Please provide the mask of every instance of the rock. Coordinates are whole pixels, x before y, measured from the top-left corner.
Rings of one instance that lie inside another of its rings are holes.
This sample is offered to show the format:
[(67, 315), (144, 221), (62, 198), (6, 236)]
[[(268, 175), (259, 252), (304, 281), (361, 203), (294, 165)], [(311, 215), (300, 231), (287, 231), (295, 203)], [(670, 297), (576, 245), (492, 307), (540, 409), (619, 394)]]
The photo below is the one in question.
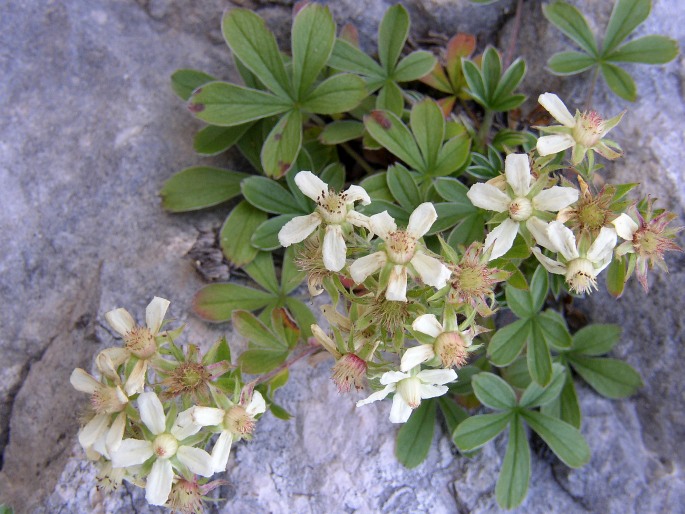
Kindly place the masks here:
[[(0, 189), (5, 193), (0, 221), (2, 315), (0, 345), (4, 363), (0, 375), (0, 501), (14, 505), (17, 512), (158, 512), (146, 505), (142, 491), (130, 485), (106, 497), (95, 489), (95, 473), (76, 442), (78, 415), (87, 399), (68, 385), (73, 367), (91, 369), (94, 353), (116, 342), (102, 315), (111, 308), (125, 307), (139, 319), (154, 294), (172, 299), (171, 317), (187, 324), (186, 340), (211, 342), (230, 329), (227, 325), (209, 326), (188, 313), (192, 295), (203, 283), (187, 255), (200, 234), (210, 233), (228, 213), (226, 207), (180, 216), (163, 213), (157, 196), (163, 181), (178, 169), (202, 162), (236, 168), (241, 161), (225, 156), (200, 161), (193, 153), (191, 133), (199, 127), (169, 88), (169, 75), (179, 67), (199, 68), (222, 78), (236, 78), (218, 26), (225, 3), (172, 0), (39, 2), (33, 0), (0, 6), (0, 61), (8, 79), (0, 82), (3, 122), (0, 126)], [(277, 397), (295, 418), (285, 423), (268, 415), (259, 423), (253, 442), (236, 445), (225, 487), (215, 493), (230, 500), (210, 507), (212, 512), (496, 512), (494, 488), (507, 437), (501, 437), (472, 459), (457, 458), (451, 441), (439, 429), (427, 461), (412, 471), (399, 466), (393, 455), (395, 427), (388, 422), (388, 403), (353, 408), (361, 393), (340, 397), (330, 381), (327, 362), (312, 367), (300, 362), (293, 370), (291, 383)], [(669, 256), (670, 276), (654, 274), (649, 297), (633, 282), (618, 302), (599, 292), (582, 304), (593, 321), (623, 323), (624, 339), (613, 352), (640, 370), (647, 385), (632, 399), (611, 402), (578, 384), (584, 415), (583, 431), (593, 450), (592, 462), (577, 471), (562, 466), (535, 438), (530, 494), (518, 512), (679, 512), (685, 503), (683, 479), (685, 420), (680, 408), (684, 390), (677, 363), (682, 361), (683, 256)], [(685, 192), (683, 172), (683, 58), (664, 67), (632, 66), (642, 99), (634, 106), (613, 98), (600, 83), (595, 95), (595, 107), (606, 116), (630, 109), (614, 136), (626, 149), (626, 157), (608, 168), (606, 176), (638, 182), (682, 217)], [(449, 35), (459, 31), (478, 33), (480, 46), (501, 31), (500, 48), (508, 41), (513, 1), (478, 7), (465, 1), (411, 0), (406, 4), (413, 16), (413, 39), (419, 41), (433, 31)], [(530, 66), (524, 89), (534, 99), (543, 89), (554, 89), (571, 107), (582, 105), (585, 79), (552, 79), (541, 69), (551, 53), (568, 48), (559, 33), (542, 19), (539, 2), (526, 2), (519, 45)], [(390, 1), (358, 2), (329, 2), (339, 24), (352, 20), (359, 27), (364, 47), (373, 49), (377, 24)], [(683, 5), (659, 0), (640, 34), (665, 33), (685, 42)], [(242, 2), (265, 15), (282, 40), (287, 38), (290, 2)], [(581, 0), (576, 3), (582, 11), (596, 13), (596, 25), (603, 27), (610, 11), (606, 3)]]

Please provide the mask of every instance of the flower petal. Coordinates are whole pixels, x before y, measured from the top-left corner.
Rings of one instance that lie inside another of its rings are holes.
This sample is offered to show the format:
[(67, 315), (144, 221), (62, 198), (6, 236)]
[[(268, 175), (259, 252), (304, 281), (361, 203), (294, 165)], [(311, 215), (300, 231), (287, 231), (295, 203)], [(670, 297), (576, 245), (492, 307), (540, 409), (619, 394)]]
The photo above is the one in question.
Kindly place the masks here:
[(476, 183), (467, 191), (467, 196), (473, 205), (480, 208), (497, 212), (503, 212), (507, 211), (511, 200), (508, 195), (493, 185), (485, 183)]
[(570, 148), (576, 144), (575, 139), (569, 134), (557, 134), (553, 135), (549, 135), (538, 138), (536, 146), (538, 152), (541, 156), (545, 156), (558, 153)]
[(146, 491), (146, 499), (149, 504), (163, 506), (167, 501), (171, 491), (174, 474), (171, 463), (168, 459), (157, 459), (154, 463), (150, 472), (147, 478), (145, 487)]
[(511, 248), (518, 232), (519, 223), (508, 218), (498, 226), (490, 232), (486, 238), (484, 245), (486, 249), (492, 246), (492, 248), (489, 260), (492, 260), (502, 256)]
[(558, 221), (553, 221), (548, 226), (547, 235), (553, 247), (552, 249), (560, 253), (568, 261), (579, 257), (579, 254), (577, 250), (575, 237), (572, 231), (567, 227)]
[(78, 433), (78, 438), (79, 442), (83, 448), (92, 447), (96, 440), (104, 434), (108, 428), (110, 418), (110, 414), (98, 414), (91, 419)]
[(404, 372), (394, 371), (390, 371), (385, 373), (381, 376), (380, 381), (381, 385), (393, 384), (410, 377), (410, 375)]
[(635, 232), (638, 230), (639, 226), (631, 217), (624, 213), (623, 213), (612, 222), (616, 230), (618, 236), (627, 241), (632, 241)]
[(439, 385), (421, 384), (420, 389), (421, 399), (427, 399), (442, 396), (448, 391), (448, 387), (444, 385)]
[(346, 203), (353, 203), (357, 201), (361, 201), (362, 205), (368, 205), (372, 202), (366, 190), (360, 186), (352, 185), (343, 193), (346, 197)]
[(321, 216), (316, 212), (305, 216), (299, 216), (294, 218), (285, 224), (280, 230), (278, 234), (279, 243), (284, 247), (300, 242), (307, 238), (321, 223)]
[(127, 416), (125, 412), (121, 412), (116, 417), (108, 431), (105, 443), (107, 450), (110, 454), (118, 450), (122, 442), (126, 424)]
[(117, 308), (106, 313), (105, 318), (111, 327), (118, 333), (123, 336), (129, 333), (135, 326), (135, 321), (129, 312), (122, 308)]
[(569, 187), (554, 186), (540, 192), (533, 198), (533, 205), (535, 209), (546, 211), (556, 212), (570, 205), (578, 200), (579, 192), (576, 188)]
[(232, 443), (232, 434), (228, 431), (222, 431), (219, 437), (215, 443), (211, 455), (211, 462), (214, 472), (221, 472), (226, 471)]
[(407, 268), (403, 265), (394, 265), (389, 275), (388, 284), (385, 293), (386, 299), (390, 301), (399, 301), (406, 302), (407, 300), (406, 296), (407, 284)]
[(400, 394), (394, 394), (393, 400), (390, 414), (389, 419), (391, 423), (404, 423), (408, 420), (412, 413), (412, 409)]
[(75, 368), (70, 377), (70, 384), (77, 390), (91, 395), (103, 385), (81, 368)]
[(546, 92), (540, 95), (538, 99), (539, 103), (560, 123), (568, 127), (573, 127), (575, 124), (575, 120), (573, 116), (569, 111), (565, 105), (556, 94)]
[(381, 251), (359, 258), (351, 264), (349, 268), (350, 274), (355, 283), (361, 283), (370, 275), (385, 265), (387, 258), (385, 252)]
[(137, 398), (141, 420), (154, 435), (158, 435), (165, 432), (166, 417), (165, 416), (163, 407), (157, 395), (153, 392), (144, 392)]
[(316, 202), (322, 196), (328, 194), (330, 188), (322, 180), (310, 171), (300, 171), (295, 177), (295, 183), (304, 195)]
[(100, 372), (108, 377), (119, 381), (119, 376), (117, 372), (118, 367), (122, 364), (129, 358), (130, 352), (124, 348), (117, 347), (115, 348), (108, 348), (100, 352), (96, 358), (96, 364)]
[(155, 296), (148, 306), (146, 308), (146, 324), (149, 330), (156, 336), (164, 320), (164, 317), (170, 304), (169, 300)]
[(392, 383), (387, 385), (384, 389), (373, 393), (368, 397), (366, 399), (360, 400), (356, 403), (356, 407), (360, 407), (377, 401), (382, 400), (388, 396), (391, 392), (395, 391), (396, 387), (396, 383)]
[(451, 275), (451, 271), (440, 261), (417, 250), (410, 262), (424, 283), (439, 289), (443, 288), (446, 284)]
[(595, 240), (590, 247), (587, 254), (587, 258), (594, 263), (600, 263), (603, 265), (610, 263), (612, 253), (617, 241), (617, 234), (615, 230), (604, 226)]
[(360, 227), (366, 228), (368, 231), (370, 226), (369, 217), (365, 215), (354, 210), (352, 210), (347, 213), (346, 220), (348, 222), (355, 226)]
[(246, 409), (247, 414), (253, 417), (257, 415), (262, 414), (266, 411), (266, 406), (265, 401), (263, 397), (259, 391), (254, 391), (251, 400)]
[(198, 406), (192, 407), (192, 416), (193, 422), (202, 426), (213, 426), (221, 424), (225, 416), (225, 412), (223, 409)]
[(444, 332), (444, 329), (434, 314), (423, 314), (415, 319), (411, 327), (416, 331), (429, 335), (436, 338), (442, 333)]
[(341, 226), (336, 224), (326, 226), (322, 250), (324, 266), (331, 271), (338, 272), (345, 266), (346, 258), (346, 246)]
[(408, 222), (407, 231), (408, 233), (418, 240), (427, 232), (436, 220), (438, 216), (434, 206), (431, 202), (426, 202), (419, 205), (411, 214)]
[(116, 451), (112, 453), (112, 466), (116, 468), (136, 466), (142, 464), (150, 458), (154, 454), (151, 442), (146, 440), (124, 439), (121, 443)]
[(214, 468), (211, 455), (199, 448), (183, 445), (178, 448), (176, 455), (181, 463), (187, 466), (190, 471), (196, 474), (206, 477), (210, 477), (214, 472)]
[(542, 253), (538, 247), (531, 248), (533, 253), (538, 260), (543, 266), (546, 270), (552, 273), (561, 275), (565, 275), (567, 270), (566, 266), (542, 254)]
[(435, 353), (431, 344), (424, 344), (407, 349), (401, 359), (400, 371), (407, 372), (418, 365), (435, 357)]
[(134, 366), (124, 386), (125, 391), (128, 396), (132, 396), (134, 394), (143, 392), (147, 369), (147, 360), (138, 360)]
[(171, 433), (178, 441), (182, 441), (191, 436), (196, 434), (201, 430), (202, 426), (194, 421), (193, 413), (195, 408), (191, 407), (183, 411), (177, 415), (175, 420), (171, 429)]
[(371, 232), (384, 240), (388, 237), (389, 233), (397, 231), (397, 226), (394, 220), (386, 210), (382, 212), (369, 217), (369, 227)]
[(527, 154), (508, 154), (505, 160), (505, 173), (507, 182), (512, 188), (517, 197), (523, 197), (527, 195), (530, 190), (530, 186), (532, 179), (528, 156)]
[(548, 237), (547, 233), (548, 227), (548, 223), (535, 216), (533, 216), (526, 221), (526, 226), (535, 239), (537, 243), (551, 250), (555, 251), (555, 249)]
[(453, 381), (457, 379), (457, 373), (452, 369), (428, 369), (419, 372), (416, 376), (425, 384), (442, 385)]

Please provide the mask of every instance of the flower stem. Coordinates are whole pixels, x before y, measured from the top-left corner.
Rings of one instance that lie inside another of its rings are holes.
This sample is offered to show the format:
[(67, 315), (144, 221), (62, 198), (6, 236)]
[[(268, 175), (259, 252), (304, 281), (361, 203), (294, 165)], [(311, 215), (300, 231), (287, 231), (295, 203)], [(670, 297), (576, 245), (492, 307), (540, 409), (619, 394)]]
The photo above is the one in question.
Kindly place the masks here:
[(486, 148), (489, 132), (491, 128), (494, 117), (494, 112), (486, 108), (483, 119), (480, 126), (477, 137), (477, 148), (482, 151)]

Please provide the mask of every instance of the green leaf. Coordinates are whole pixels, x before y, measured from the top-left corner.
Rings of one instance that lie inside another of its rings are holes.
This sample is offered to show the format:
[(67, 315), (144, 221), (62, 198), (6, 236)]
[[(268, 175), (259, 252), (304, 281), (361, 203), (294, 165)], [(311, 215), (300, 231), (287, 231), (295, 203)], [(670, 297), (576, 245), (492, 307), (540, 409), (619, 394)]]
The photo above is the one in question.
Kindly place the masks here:
[(649, 15), (651, 8), (651, 0), (617, 0), (615, 4), (605, 32), (603, 43), (603, 55), (606, 56), (624, 40), (642, 23), (646, 20)]
[(539, 312), (543, 306), (549, 290), (548, 271), (543, 267), (539, 265), (532, 277), (530, 285), (530, 294), (532, 302), (532, 312)]
[(310, 308), (301, 301), (289, 296), (286, 300), (286, 306), (296, 320), (305, 340), (312, 336), (311, 329), (310, 330), (311, 325), (317, 322)]
[(243, 373), (254, 374), (261, 374), (270, 372), (276, 368), (285, 361), (289, 354), (288, 350), (268, 349), (250, 349), (240, 354), (238, 361)]
[(616, 399), (630, 396), (636, 392), (643, 384), (640, 374), (628, 364), (617, 359), (584, 357), (577, 355), (569, 355), (569, 361), (577, 373), (594, 389), (603, 396)]
[(171, 86), (176, 95), (185, 101), (189, 99), (194, 90), (209, 82), (215, 81), (215, 78), (201, 71), (190, 69), (179, 69), (171, 75)]
[(450, 139), (444, 144), (440, 150), (437, 162), (434, 167), (428, 170), (431, 176), (442, 176), (451, 174), (464, 166), (470, 156), (470, 152), (471, 140), (467, 133), (463, 133)]
[(573, 335), (573, 339), (572, 348), (573, 352), (589, 356), (597, 356), (606, 354), (620, 341), (622, 329), (621, 326), (616, 324), (591, 324), (581, 329)]
[(611, 262), (607, 270), (606, 277), (606, 285), (609, 293), (616, 298), (619, 298), (623, 293), (626, 282), (626, 259), (623, 257), (614, 257)]
[(597, 64), (596, 59), (584, 53), (573, 51), (555, 53), (548, 61), (547, 65), (555, 75), (572, 75), (586, 70)]
[(437, 398), (440, 409), (447, 425), (448, 432), (451, 438), (459, 424), (467, 419), (469, 415), (466, 411), (453, 400), (444, 395)]
[(291, 419), (292, 415), (286, 410), (282, 407), (278, 405), (272, 403), (269, 408), (270, 412), (277, 418), (281, 420), (287, 421)]
[(536, 321), (542, 332), (543, 337), (548, 345), (556, 349), (561, 350), (570, 348), (572, 344), (572, 338), (566, 326), (564, 318), (558, 313), (552, 310), (548, 310), (537, 316)]
[(243, 268), (244, 270), (251, 278), (265, 289), (277, 295), (279, 291), (279, 286), (275, 271), (272, 254), (269, 252), (259, 252), (255, 258), (255, 259)]
[(504, 100), (511, 95), (521, 82), (526, 72), (526, 62), (520, 58), (518, 58), (510, 65), (501, 77), (497, 77), (498, 83), (493, 95), (493, 99), (496, 103)]
[(243, 180), (241, 186), (242, 194), (249, 203), (255, 207), (263, 211), (276, 214), (307, 214), (299, 209), (292, 194), (277, 182), (275, 180), (265, 177), (253, 176)]
[(293, 83), (298, 98), (302, 99), (309, 88), (314, 82), (330, 57), (335, 41), (336, 26), (328, 8), (317, 4), (309, 4), (296, 15), (292, 29), (292, 61)]
[(206, 156), (214, 156), (227, 150), (240, 140), (240, 139), (251, 126), (251, 122), (246, 124), (228, 127), (219, 127), (211, 125), (203, 128), (195, 135), (194, 142), (194, 150), (201, 155)]
[(492, 46), (488, 46), (483, 55), (481, 65), (481, 74), (483, 82), (485, 94), (489, 104), (495, 100), (495, 91), (501, 76), (502, 68), (501, 59), (499, 53)]
[(530, 450), (526, 433), (520, 418), (517, 414), (510, 423), (509, 437), (505, 456), (497, 482), (495, 491), (498, 504), (504, 509), (512, 509), (520, 505), (526, 497), (530, 479), (531, 469), (531, 463)]
[(339, 113), (351, 110), (357, 106), (367, 95), (366, 88), (363, 80), (354, 74), (344, 73), (330, 77), (317, 86), (303, 101), (302, 108), (313, 113), (322, 114), (332, 114)]
[(624, 70), (615, 65), (608, 63), (602, 63), (600, 68), (603, 76), (607, 84), (619, 97), (632, 102), (636, 100), (637, 94), (636, 84), (630, 75)]
[(488, 105), (488, 97), (480, 70), (474, 63), (466, 59), (462, 59), (462, 65), (465, 79), (468, 86), (468, 94), (474, 98), (477, 102), (483, 106)]
[(376, 106), (377, 109), (388, 111), (393, 113), (398, 116), (402, 115), (404, 108), (404, 98), (402, 90), (395, 82), (386, 82), (380, 90), (377, 97)]
[(476, 209), (472, 204), (466, 195), (469, 189), (461, 182), (455, 178), (449, 177), (441, 177), (433, 180), (433, 184), (436, 190), (441, 197), (450, 202), (454, 202), (467, 205), (470, 205), (472, 210)]
[(623, 45), (606, 57), (607, 60), (618, 62), (634, 62), (650, 64), (664, 64), (674, 60), (679, 51), (678, 45), (677, 41), (661, 35), (648, 35), (631, 41)]
[(552, 378), (548, 386), (542, 387), (534, 381), (530, 383), (524, 392), (519, 402), (519, 406), (527, 408), (535, 408), (549, 403), (558, 397), (565, 383), (567, 375), (565, 367), (559, 364), (554, 364)]
[(431, 72), (438, 61), (432, 53), (425, 51), (415, 51), (403, 58), (398, 64), (392, 76), (396, 82), (406, 82), (418, 80)]
[(410, 120), (411, 130), (416, 140), (425, 164), (424, 169), (432, 169), (437, 162), (439, 154), (445, 134), (445, 122), (443, 114), (436, 102), (428, 98), (416, 104), (415, 104), (410, 113)]
[[(334, 46), (333, 51), (327, 63), (331, 68), (338, 70), (356, 73), (365, 76), (380, 78), (384, 78), (385, 73), (378, 63), (361, 50), (345, 40), (337, 39)], [(374, 89), (380, 88), (380, 84)]]
[(435, 223), (434, 223), (426, 234), (431, 235), (444, 231), (463, 221), (469, 214), (468, 212), (464, 212), (461, 205), (450, 202), (445, 203), (435, 203), (433, 204), (436, 210), (438, 217)]
[(550, 381), (552, 377), (552, 363), (550, 351), (537, 318), (531, 319), (531, 336), (528, 341), (527, 355), (527, 359), (529, 371), (533, 380), (542, 386), (546, 386)]
[(258, 172), (263, 173), (263, 169), (261, 164), (260, 155), (264, 141), (273, 127), (275, 126), (277, 119), (272, 117), (255, 122), (247, 131), (237, 144), (238, 148), (242, 154)]
[(388, 168), (387, 175), (387, 185), (396, 201), (404, 208), (411, 212), (421, 203), (421, 196), (418, 188), (411, 174), (404, 166), (398, 165), (393, 165)]
[(387, 185), (387, 172), (381, 172), (376, 174), (368, 176), (361, 181), (360, 186), (364, 188), (372, 199), (372, 203), (377, 200), (384, 200), (392, 203), (394, 199)]
[(205, 166), (194, 166), (180, 171), (165, 182), (160, 193), (162, 197), (162, 207), (171, 212), (185, 212), (205, 208), (219, 204), (240, 195), (240, 182), (249, 175), (242, 173), (224, 169)]
[(432, 400), (424, 400), (412, 413), (409, 419), (400, 429), (397, 435), (395, 453), (398, 460), (407, 468), (414, 468), (423, 462), (427, 456), (433, 439), (434, 433), (436, 410), (436, 402)]
[(363, 124), (354, 120), (342, 120), (340, 121), (335, 121), (325, 126), (318, 139), (324, 144), (329, 145), (335, 145), (357, 139), (362, 137), (365, 129)]
[(500, 329), (495, 333), (490, 342), (487, 351), (488, 357), (491, 363), (497, 366), (505, 366), (511, 364), (518, 355), (522, 349), (531, 332), (531, 324), (529, 320), (521, 319)]
[(507, 305), (512, 312), (518, 317), (522, 319), (526, 319), (532, 317), (537, 312), (534, 307), (530, 292), (525, 290), (521, 290), (508, 285), (506, 288), (506, 297)]
[(530, 410), (523, 410), (521, 414), (527, 423), (545, 442), (560, 460), (570, 467), (574, 468), (578, 468), (589, 462), (591, 454), (590, 449), (579, 430), (567, 423), (558, 419)]
[(598, 56), (598, 51), (595, 38), (584, 16), (577, 8), (562, 1), (556, 1), (551, 4), (543, 5), (543, 15), (563, 33), (574, 41), (584, 50), (592, 56)]
[(283, 113), (292, 108), (292, 104), (270, 93), (248, 88), (225, 82), (210, 82), (194, 92), (188, 103), (188, 108), (197, 118), (213, 125), (222, 126), (231, 126), (240, 125), (252, 121)]
[(576, 428), (580, 429), (582, 418), (580, 407), (572, 376), (567, 371), (564, 385), (560, 394), (556, 399), (542, 407), (541, 411), (543, 414), (550, 415), (568, 423)]
[(461, 423), (454, 432), (454, 440), (458, 447), (463, 451), (470, 451), (481, 447), (501, 433), (506, 427), (514, 415), (510, 412), (496, 413), (472, 416)]
[(531, 378), (529, 373), (525, 356), (520, 356), (510, 365), (501, 370), (502, 376), (512, 387), (524, 390), (531, 382)]
[(402, 51), (409, 32), (410, 21), (408, 12), (400, 3), (388, 8), (380, 24), (378, 35), (378, 49), (380, 62), (388, 74), (392, 72)]
[(267, 88), (283, 98), (292, 99), (292, 87), (273, 33), (267, 28), (263, 19), (249, 10), (240, 8), (228, 11), (224, 16), (222, 23), (222, 31), (225, 39), (234, 54)]
[(273, 300), (273, 295), (249, 287), (228, 283), (211, 284), (202, 288), (195, 296), (193, 300), (193, 311), (200, 317), (208, 321), (221, 322), (230, 320), (233, 311), (237, 309), (256, 310), (263, 308)]
[(302, 116), (299, 111), (290, 111), (276, 124), (265, 141), (260, 154), (263, 168), (267, 176), (274, 178), (279, 178), (285, 175), (295, 161), (301, 148), (302, 140)]
[(423, 169), (423, 160), (421, 156), (419, 148), (412, 134), (403, 122), (393, 113), (386, 111), (379, 111), (377, 110), (364, 117), (365, 126), (369, 134), (384, 147), (397, 157), (405, 162), (412, 168), (419, 171)]
[(295, 250), (292, 246), (286, 249), (283, 259), (281, 278), (281, 290), (284, 295), (291, 293), (294, 289), (300, 285), (306, 276), (306, 273), (299, 270), (296, 265), (294, 256)]
[(224, 223), (220, 233), (220, 245), (224, 254), (228, 260), (237, 266), (242, 266), (250, 262), (256, 257), (258, 250), (251, 246), (250, 242), (252, 235), (259, 225), (267, 219), (267, 214), (257, 209), (245, 201), (242, 201), (236, 205)]
[(501, 378), (491, 373), (485, 372), (480, 372), (472, 378), (472, 385), (475, 395), (482, 404), (492, 409), (499, 410), (508, 410), (516, 407), (516, 396), (513, 389)]
[(288, 349), (286, 344), (282, 341), (275, 337), (274, 333), (264, 324), (251, 313), (244, 310), (235, 310), (232, 314), (232, 323), (236, 331), (250, 343), (250, 348), (271, 349), (281, 352)]
[(250, 241), (252, 246), (264, 251), (271, 251), (281, 247), (280, 243), (278, 239), (278, 234), (280, 230), (286, 223), (294, 218), (297, 214), (283, 214), (267, 220), (260, 224), (252, 235)]

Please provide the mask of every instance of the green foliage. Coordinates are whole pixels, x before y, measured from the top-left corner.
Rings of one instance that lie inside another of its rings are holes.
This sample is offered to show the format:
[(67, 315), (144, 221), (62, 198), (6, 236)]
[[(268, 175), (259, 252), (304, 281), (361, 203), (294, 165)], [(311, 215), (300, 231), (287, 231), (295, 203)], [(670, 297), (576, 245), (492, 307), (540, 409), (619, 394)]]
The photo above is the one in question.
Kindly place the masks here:
[(399, 430), (396, 442), (395, 453), (397, 458), (402, 464), (408, 468), (414, 468), (424, 461), (429, 451), (434, 436), (437, 400), (422, 401), (420, 406), (413, 412), (409, 419)]
[(494, 48), (488, 47), (483, 55), (480, 67), (474, 62), (467, 60), (462, 61), (464, 77), (468, 85), (468, 92), (471, 97), (484, 108), (489, 111), (509, 111), (521, 105), (527, 97), (521, 94), (514, 94), (514, 90), (518, 87), (526, 72), (526, 63), (521, 59), (517, 59), (503, 72), (500, 55)]
[(558, 0), (542, 7), (546, 18), (580, 47), (581, 51), (568, 51), (554, 54), (548, 62), (549, 69), (554, 73), (560, 75), (572, 75), (596, 68), (612, 91), (621, 98), (634, 102), (637, 96), (636, 85), (630, 74), (616, 64), (628, 62), (650, 64), (664, 64), (675, 59), (679, 51), (678, 45), (675, 40), (659, 35), (651, 35), (640, 37), (624, 43), (633, 31), (648, 18), (651, 8), (651, 0), (616, 0), (614, 7), (600, 45), (583, 14), (575, 7), (565, 2)]

